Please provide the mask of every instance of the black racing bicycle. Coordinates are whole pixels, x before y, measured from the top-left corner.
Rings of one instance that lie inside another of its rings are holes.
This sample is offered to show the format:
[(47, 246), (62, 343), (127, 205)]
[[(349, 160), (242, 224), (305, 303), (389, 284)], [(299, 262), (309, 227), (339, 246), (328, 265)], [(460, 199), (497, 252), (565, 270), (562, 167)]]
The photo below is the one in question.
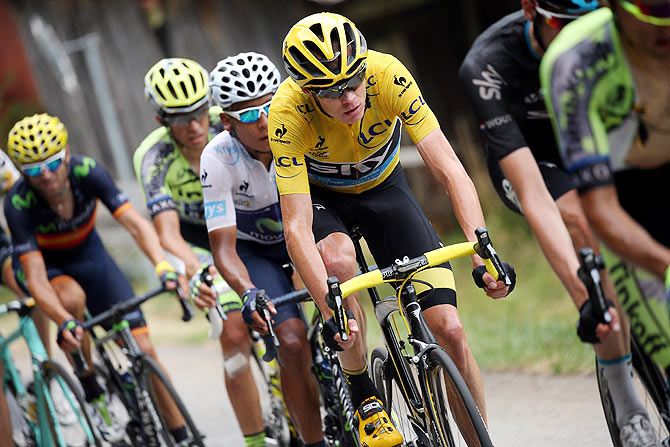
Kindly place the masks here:
[[(100, 362), (95, 364), (96, 370), (110, 396), (113, 410), (118, 417), (127, 421), (125, 428), (126, 438), (117, 445), (122, 446), (128, 445), (158, 447), (195, 446), (204, 447), (203, 436), (199, 431), (180, 397), (166, 374), (154, 359), (142, 351), (131, 332), (129, 322), (123, 317), (148, 300), (167, 291), (163, 287), (117, 304), (108, 310), (83, 322), (82, 326), (92, 337)], [(155, 385), (162, 386), (176, 406), (184, 420), (187, 431), (187, 440), (177, 443), (173, 438), (166, 421), (166, 416), (159, 402)], [(74, 354), (75, 372), (79, 375), (88, 368), (80, 351)], [(182, 320), (187, 321), (192, 318), (193, 312), (188, 302), (179, 298), (183, 313)], [(99, 336), (93, 328), (102, 324), (111, 325), (111, 329)]]
[[(644, 325), (639, 324), (630, 311), (631, 306), (626, 306), (628, 300), (632, 300), (632, 293), (637, 294), (639, 298), (637, 302), (642, 306), (646, 305), (642, 289), (632, 273), (628, 271), (626, 279), (633, 280), (635, 291), (623, 286), (624, 281), (614, 281), (617, 285), (619, 298), (623, 301), (631, 322), (631, 326), (640, 326), (631, 330), (631, 346), (632, 362), (635, 374), (636, 388), (649, 414), (650, 419), (657, 437), (664, 447), (670, 446), (670, 385), (668, 381), (668, 372), (663, 369), (643, 347), (652, 338), (652, 348), (669, 344), (659, 336), (646, 333)], [(600, 280), (599, 270), (605, 269), (602, 257), (595, 255), (591, 248), (580, 249), (579, 255), (581, 263), (580, 277), (587, 287), (593, 308), (599, 321), (607, 323), (607, 307)], [(607, 382), (603, 376), (600, 363), (596, 360), (596, 372), (601, 400), (607, 424), (614, 447), (623, 447), (620, 438), (620, 429), (616, 421), (616, 411)], [(651, 316), (654, 312), (648, 312)]]
[[(324, 438), (328, 447), (359, 447), (358, 433), (354, 426), (354, 413), (346, 380), (342, 372), (336, 353), (327, 347), (321, 336), (322, 320), (319, 312), (316, 308), (309, 320), (303, 311), (301, 315), (307, 326), (307, 336), (311, 350), (312, 358), (312, 372), (316, 380), (320, 394)], [(268, 324), (269, 334), (264, 337), (266, 349), (263, 359), (267, 362), (275, 361), (279, 341), (273, 329), (271, 315), (267, 306), (267, 297), (260, 292), (256, 299), (256, 309)], [(276, 308), (287, 305), (294, 305), (312, 299), (306, 288), (271, 299)]]
[[(502, 262), (493, 248), (486, 230), (480, 227), (476, 232), (478, 243), (466, 242), (437, 249), (413, 259), (405, 259), (388, 268), (368, 270), (360, 244), (361, 234), (355, 227), (350, 233), (356, 249), (357, 258), (362, 274), (342, 283), (333, 278), (328, 279), (328, 305), (333, 311), (340, 335), (344, 341), (347, 337), (346, 319), (342, 303), (344, 298), (358, 291), (368, 289), (377, 320), (381, 327), (386, 347), (373, 349), (370, 364), (372, 378), (397, 429), (402, 433), (406, 446), (423, 447), (451, 447), (463, 445), (491, 447), (492, 443), (482, 417), (466, 384), (450, 357), (437, 343), (423, 317), (412, 281), (414, 275), (420, 271), (456, 258), (478, 254), (485, 262), (488, 270), (495, 278), (511, 284), (502, 266)], [(376, 287), (386, 282), (396, 283), (398, 295), (381, 299)], [(276, 306), (295, 301), (290, 298), (281, 297), (272, 300)], [(406, 331), (402, 334), (395, 320), (396, 316), (402, 318)], [(331, 362), (339, 367), (335, 353), (326, 351)], [(348, 417), (348, 423), (354, 427), (353, 433), (357, 433), (357, 421)], [(265, 320), (271, 318), (265, 310)]]

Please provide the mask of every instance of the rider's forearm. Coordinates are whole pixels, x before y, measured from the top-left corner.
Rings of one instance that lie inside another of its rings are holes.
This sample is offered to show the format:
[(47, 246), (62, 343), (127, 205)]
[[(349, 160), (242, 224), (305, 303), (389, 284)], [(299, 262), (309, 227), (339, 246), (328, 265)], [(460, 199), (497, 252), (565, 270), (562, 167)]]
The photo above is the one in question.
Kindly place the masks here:
[(165, 258), (158, 235), (150, 222), (138, 214), (126, 221), (122, 220), (121, 221), (124, 226), (129, 232), (140, 248), (151, 261), (155, 265), (165, 260)]
[(216, 268), (228, 285), (241, 297), (246, 289), (256, 287), (251, 280), (247, 268), (237, 254), (234, 248), (230, 249), (216, 249), (213, 245), (213, 257)]
[(63, 306), (60, 301), (58, 296), (49, 282), (39, 278), (27, 278), (26, 283), (27, 288), (30, 294), (36, 301), (40, 309), (52, 320), (59, 326), (68, 320), (75, 318)]
[(579, 267), (579, 261), (576, 256), (570, 236), (563, 222), (557, 206), (545, 188), (541, 191), (530, 191), (525, 194), (519, 190), (519, 198), (527, 220), (546, 258), (570, 295), (578, 309), (588, 297), (586, 288), (579, 279), (576, 273)]
[(311, 230), (299, 224), (294, 226), (286, 225), (285, 221), (285, 236), (288, 252), (302, 280), (319, 308), (324, 316), (329, 315), (330, 311), (325, 301), (325, 297), (328, 290), (326, 282), (328, 275), (323, 261), (314, 241), (314, 238)]
[(164, 231), (159, 234), (160, 243), (163, 248), (184, 262), (186, 275), (189, 279), (200, 270), (200, 263), (190, 247), (183, 238), (180, 233), (176, 233), (169, 231)]
[[(665, 271), (670, 263), (670, 250), (653, 239), (646, 230), (631, 217), (620, 205), (618, 201), (611, 200), (607, 201), (603, 200), (604, 188), (595, 188), (581, 195), (587, 217), (596, 232), (605, 244), (625, 259), (638, 265), (662, 279)], [(609, 193), (615, 193), (612, 187), (607, 187), (612, 189)]]

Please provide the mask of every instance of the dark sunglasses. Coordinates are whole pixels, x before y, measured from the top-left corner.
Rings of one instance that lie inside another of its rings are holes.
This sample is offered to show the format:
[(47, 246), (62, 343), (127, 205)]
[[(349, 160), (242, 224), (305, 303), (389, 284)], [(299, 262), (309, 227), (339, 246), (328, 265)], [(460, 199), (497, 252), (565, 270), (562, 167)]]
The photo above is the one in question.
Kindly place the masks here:
[(187, 126), (194, 120), (199, 121), (204, 119), (207, 115), (210, 107), (206, 105), (194, 111), (189, 113), (172, 114), (164, 116), (164, 120), (169, 126), (182, 127)]
[(364, 64), (359, 71), (352, 76), (338, 83), (326, 88), (321, 89), (315, 88), (308, 89), (319, 98), (337, 99), (341, 98), (347, 89), (356, 89), (365, 79), (365, 74), (366, 64)]

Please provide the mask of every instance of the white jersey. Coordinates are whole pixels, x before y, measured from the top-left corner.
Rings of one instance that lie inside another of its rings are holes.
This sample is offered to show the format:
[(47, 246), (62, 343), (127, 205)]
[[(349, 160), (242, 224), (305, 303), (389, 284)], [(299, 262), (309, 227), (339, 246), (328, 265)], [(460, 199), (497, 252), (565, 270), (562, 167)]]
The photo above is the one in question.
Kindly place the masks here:
[(237, 225), (237, 239), (253, 241), (264, 244), (271, 244), (284, 241), (283, 228), (276, 184), (274, 163), (271, 163), (269, 172), (263, 163), (253, 158), (236, 138), (232, 137), (229, 132), (225, 131), (219, 134), (208, 143), (201, 156), (200, 165), (200, 177), (202, 185), (205, 216), (208, 231), (211, 232), (217, 229)]
[(4, 194), (8, 192), (11, 187), (21, 176), (20, 172), (18, 170), (13, 164), (10, 158), (4, 151), (0, 150), (0, 194)]

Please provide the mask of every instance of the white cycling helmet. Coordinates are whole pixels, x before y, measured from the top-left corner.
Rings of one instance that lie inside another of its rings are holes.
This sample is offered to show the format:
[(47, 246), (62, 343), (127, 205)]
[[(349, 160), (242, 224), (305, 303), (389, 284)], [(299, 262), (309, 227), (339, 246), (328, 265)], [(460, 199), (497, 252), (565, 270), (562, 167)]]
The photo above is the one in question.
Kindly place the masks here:
[(210, 95), (215, 104), (225, 109), (235, 103), (254, 99), (276, 91), (280, 83), (280, 75), (278, 70), (267, 56), (253, 52), (244, 52), (224, 59), (218, 62), (216, 66), (210, 74)]

